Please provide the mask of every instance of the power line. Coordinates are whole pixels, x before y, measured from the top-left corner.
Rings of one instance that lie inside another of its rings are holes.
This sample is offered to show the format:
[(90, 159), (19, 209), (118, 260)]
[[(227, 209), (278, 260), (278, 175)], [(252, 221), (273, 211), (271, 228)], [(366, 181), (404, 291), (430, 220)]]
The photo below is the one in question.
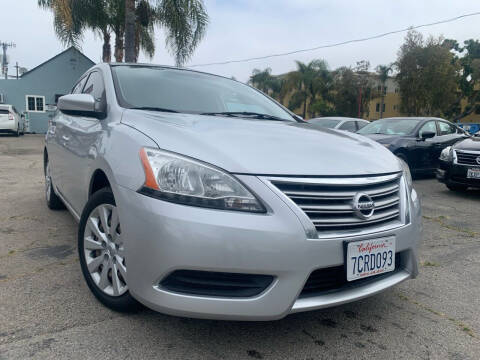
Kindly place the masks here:
[(464, 14), (456, 17), (429, 23), (413, 26), (398, 30), (388, 32), (368, 37), (356, 39), (330, 44), (317, 46), (312, 48), (302, 49), (281, 53), (249, 58), (236, 60), (230, 60), (212, 63), (194, 64), (187, 67), (199, 67), (215, 65), (224, 65), (234, 63), (248, 62), (258, 60), (276, 57), (280, 57), (300, 53), (312, 51), (320, 49), (329, 48), (340, 46), (353, 43), (363, 42), (384, 37), (391, 35), (408, 31), (413, 29), (417, 29), (452, 22), (465, 18), (480, 15), (480, 12)]

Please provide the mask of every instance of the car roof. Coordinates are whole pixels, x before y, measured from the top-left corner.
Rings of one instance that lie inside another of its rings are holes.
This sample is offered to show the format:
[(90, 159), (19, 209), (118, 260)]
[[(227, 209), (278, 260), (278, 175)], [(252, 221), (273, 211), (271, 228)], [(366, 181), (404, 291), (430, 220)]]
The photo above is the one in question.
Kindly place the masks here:
[(188, 68), (182, 68), (174, 66), (168, 65), (155, 64), (147, 63), (119, 63), (113, 62), (108, 64), (111, 67), (125, 66), (134, 67), (142, 67), (161, 68), (173, 70), (185, 71), (197, 73), (207, 75), (214, 76), (230, 80), (240, 82), (240, 81), (228, 77), (215, 74), (201, 71), (195, 70)]
[(437, 120), (448, 121), (448, 120), (436, 117), (392, 117), (388, 118), (383, 118), (378, 120), (413, 120), (422, 121), (433, 120)]
[(329, 120), (350, 121), (360, 121), (369, 122), (366, 120), (358, 118), (344, 117), (316, 117), (318, 118), (313, 118), (309, 120)]

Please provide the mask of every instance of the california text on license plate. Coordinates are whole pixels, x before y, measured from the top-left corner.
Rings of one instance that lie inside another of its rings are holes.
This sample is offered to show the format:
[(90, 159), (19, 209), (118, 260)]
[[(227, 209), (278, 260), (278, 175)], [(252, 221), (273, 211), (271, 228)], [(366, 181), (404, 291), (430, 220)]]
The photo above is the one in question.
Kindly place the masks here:
[(395, 237), (389, 237), (387, 238), (374, 239), (352, 242), (348, 242), (346, 248), (347, 280), (352, 281), (392, 271), (395, 269)]
[(467, 170), (467, 178), (480, 179), (480, 168), (471, 168)]

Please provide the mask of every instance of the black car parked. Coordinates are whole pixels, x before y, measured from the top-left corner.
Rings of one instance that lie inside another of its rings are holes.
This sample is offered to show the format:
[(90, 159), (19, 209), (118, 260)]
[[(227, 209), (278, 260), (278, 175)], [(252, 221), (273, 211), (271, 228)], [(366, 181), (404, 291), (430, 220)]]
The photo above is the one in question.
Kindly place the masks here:
[(480, 188), (480, 133), (473, 137), (462, 141), (450, 147), (446, 148), (441, 152), (439, 169), (437, 171), (437, 179), (445, 184), (451, 191), (465, 190), (469, 187), (473, 187)]
[(444, 148), (464, 139), (470, 137), (460, 128), (446, 120), (438, 118), (411, 117), (409, 118), (385, 118), (373, 122), (357, 132), (375, 140), (386, 147), (396, 155), (406, 161), (413, 173), (434, 173), (438, 167), (440, 154)]

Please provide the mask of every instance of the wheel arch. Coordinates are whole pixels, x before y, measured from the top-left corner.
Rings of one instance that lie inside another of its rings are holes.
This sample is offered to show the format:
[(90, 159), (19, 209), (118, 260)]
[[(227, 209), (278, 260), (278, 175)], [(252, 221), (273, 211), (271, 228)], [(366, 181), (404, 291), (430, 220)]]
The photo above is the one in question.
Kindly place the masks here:
[(89, 198), (96, 192), (102, 189), (107, 187), (111, 188), (111, 182), (108, 177), (106, 173), (101, 169), (96, 169), (93, 173), (91, 177), (89, 186), (88, 197)]

